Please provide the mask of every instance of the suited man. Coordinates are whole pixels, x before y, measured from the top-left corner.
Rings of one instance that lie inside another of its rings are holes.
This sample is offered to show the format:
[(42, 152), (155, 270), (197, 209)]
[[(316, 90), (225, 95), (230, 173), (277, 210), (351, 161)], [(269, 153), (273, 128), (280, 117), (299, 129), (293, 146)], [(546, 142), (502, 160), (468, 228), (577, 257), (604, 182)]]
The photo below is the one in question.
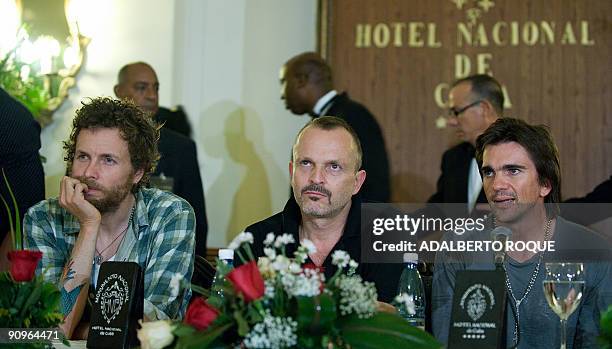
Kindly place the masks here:
[(477, 137), (481, 134), (502, 115), (503, 111), (504, 98), (500, 83), (490, 76), (480, 74), (467, 77), (454, 82), (449, 93), (449, 102), (450, 106), (448, 124), (456, 129), (456, 134), (462, 142), (446, 151), (443, 155), (441, 165), (441, 174), (437, 182), (437, 191), (428, 199), (428, 203), (467, 203), (465, 213), (471, 213), (477, 203), (487, 203), (486, 198), (482, 189), (482, 181), (475, 158), (475, 145)]
[[(3, 169), (17, 201), (20, 217), (24, 217), (25, 213), (29, 207), (44, 199), (45, 191), (44, 173), (39, 153), (41, 147), (40, 134), (40, 126), (26, 107), (13, 98), (4, 90), (0, 87), (0, 169)], [(8, 233), (10, 229), (8, 213), (5, 209), (4, 205), (0, 205), (0, 240), (2, 244), (0, 248), (0, 271), (8, 270), (8, 261), (5, 254), (12, 249), (12, 242)], [(13, 210), (9, 192), (0, 170), (0, 194), (8, 201), (9, 207)]]
[[(208, 228), (206, 215), (204, 193), (199, 168), (195, 143), (190, 139), (178, 133), (162, 127), (160, 131), (160, 136), (158, 147), (161, 156), (154, 174), (161, 178), (152, 178), (152, 182), (171, 184), (172, 192), (188, 201), (193, 208), (196, 216), (196, 255), (206, 257), (206, 241)], [(159, 109), (159, 97), (158, 93), (159, 83), (155, 72), (151, 66), (143, 62), (138, 62), (125, 65), (119, 72), (117, 85), (113, 88), (117, 98), (128, 98), (133, 100), (135, 104), (150, 112), (153, 118)]]
[(390, 202), (390, 194), (389, 162), (381, 129), (373, 115), (362, 105), (350, 99), (346, 93), (338, 93), (333, 87), (331, 67), (317, 54), (310, 51), (296, 56), (287, 61), (280, 70), (281, 97), (285, 102), (286, 108), (296, 115), (310, 114), (313, 118), (320, 116), (336, 116), (346, 121), (356, 132), (363, 148), (363, 163), (362, 167), (367, 173), (367, 177), (361, 191), (362, 197), (367, 200), (378, 202)]

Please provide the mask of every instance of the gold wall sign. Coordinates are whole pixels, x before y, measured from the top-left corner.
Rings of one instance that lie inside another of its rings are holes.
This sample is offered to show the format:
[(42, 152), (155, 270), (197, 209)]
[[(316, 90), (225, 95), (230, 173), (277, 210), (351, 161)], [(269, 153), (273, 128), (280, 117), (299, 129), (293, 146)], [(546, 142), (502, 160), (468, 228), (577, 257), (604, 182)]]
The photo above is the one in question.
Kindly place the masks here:
[[(610, 60), (612, 37), (612, 2), (604, 0), (559, 0), (547, 1), (525, 0), (401, 0), (321, 0), (319, 49), (332, 65), (336, 85), (372, 110), (382, 126), (391, 158), (395, 201), (423, 201), (434, 192), (442, 152), (457, 141), (453, 132), (446, 132), (447, 97), (451, 81), (477, 73), (493, 75), (502, 83), (505, 96), (506, 115), (550, 125), (559, 145), (565, 177), (564, 196), (584, 193), (612, 173), (612, 143), (608, 137), (612, 132), (612, 92), (607, 85), (612, 75)], [(441, 132), (446, 142), (440, 142)]]

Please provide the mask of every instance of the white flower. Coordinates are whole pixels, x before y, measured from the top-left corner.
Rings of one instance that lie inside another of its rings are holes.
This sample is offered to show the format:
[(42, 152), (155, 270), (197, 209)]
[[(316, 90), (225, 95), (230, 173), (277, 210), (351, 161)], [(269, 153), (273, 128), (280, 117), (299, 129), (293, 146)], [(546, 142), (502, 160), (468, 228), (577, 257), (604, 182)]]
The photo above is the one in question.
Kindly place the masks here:
[(296, 241), (295, 240), (292, 235), (288, 234), (284, 234), (275, 238), (274, 247), (279, 248), (286, 245), (290, 243), (294, 243)]
[(316, 252), (316, 247), (312, 241), (307, 239), (303, 239), (300, 244), (306, 248), (308, 254), (312, 254)]
[(335, 284), (338, 288), (340, 292), (340, 301), (339, 306), (341, 315), (346, 315), (354, 313), (360, 318), (369, 318), (375, 314), (377, 307), (377, 294), (375, 285), (371, 282), (364, 282), (359, 275), (345, 276), (347, 275), (341, 275), (336, 279)]
[(261, 274), (264, 279), (274, 278), (274, 277), (276, 273), (272, 268), (270, 259), (266, 257), (260, 257), (257, 262), (258, 268)]
[(271, 265), (272, 269), (276, 271), (283, 272), (287, 271), (289, 267), (290, 261), (288, 258), (283, 255), (278, 255), (272, 263)]
[(295, 274), (299, 273), (303, 270), (302, 269), (299, 263), (291, 262), (290, 262), (288, 267), (288, 271)]
[(321, 292), (321, 286), (324, 281), (324, 275), (317, 270), (308, 268), (303, 270), (303, 272), (298, 274), (286, 274), (281, 280), (284, 288), (288, 295), (293, 296), (304, 296), (311, 297), (319, 295)]
[(272, 348), (272, 349), (292, 347), (297, 344), (297, 337), (296, 333), (297, 329), (297, 322), (289, 317), (272, 317), (268, 309), (267, 313), (262, 322), (256, 324), (246, 336), (244, 340), (244, 345), (248, 348)]
[(273, 260), (275, 259), (277, 254), (275, 249), (271, 247), (264, 247), (264, 253), (269, 259)]
[(332, 255), (332, 264), (337, 266), (340, 268), (344, 268), (348, 265), (350, 261), (350, 257), (348, 253), (344, 251), (340, 250), (336, 250)]
[(266, 298), (270, 299), (274, 298), (275, 294), (275, 284), (273, 280), (264, 280), (265, 289), (264, 296)]
[(229, 249), (235, 250), (239, 248), (244, 242), (251, 244), (253, 243), (254, 239), (252, 234), (248, 232), (242, 232), (236, 236), (229, 245), (228, 248)]
[(398, 308), (403, 309), (410, 315), (412, 315), (416, 314), (416, 312), (414, 300), (413, 296), (406, 293), (401, 293), (401, 294), (395, 297), (394, 302)]
[(274, 233), (271, 232), (267, 234), (265, 240), (263, 242), (264, 246), (270, 246), (274, 241), (275, 237)]
[(170, 320), (162, 320), (151, 322), (143, 322), (140, 319), (139, 322), (142, 328), (137, 330), (137, 336), (140, 342), (141, 349), (161, 349), (173, 342), (174, 338), (172, 331), (174, 326)]
[(178, 273), (174, 273), (176, 274), (173, 274), (171, 280), (169, 284), (170, 297), (173, 298), (178, 297), (180, 289), (181, 282), (183, 278), (182, 274)]

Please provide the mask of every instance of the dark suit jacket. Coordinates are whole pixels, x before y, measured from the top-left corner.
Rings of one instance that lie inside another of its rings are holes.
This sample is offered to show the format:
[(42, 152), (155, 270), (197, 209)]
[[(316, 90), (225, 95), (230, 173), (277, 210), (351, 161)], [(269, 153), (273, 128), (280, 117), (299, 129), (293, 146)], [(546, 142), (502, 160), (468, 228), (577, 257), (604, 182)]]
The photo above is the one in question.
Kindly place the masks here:
[(161, 158), (155, 171), (155, 175), (163, 174), (174, 179), (173, 188), (173, 193), (188, 201), (193, 208), (196, 218), (196, 254), (205, 257), (206, 255), (206, 240), (208, 227), (206, 214), (204, 193), (199, 168), (195, 143), (190, 139), (180, 134), (162, 127), (158, 147), (161, 154)]
[[(7, 94), (4, 90), (0, 88), (0, 168), (4, 169), (9, 183), (17, 200), (21, 217), (23, 216), (29, 207), (44, 199), (45, 191), (44, 174), (39, 152), (41, 146), (40, 135), (40, 126), (33, 118), (31, 113), (20, 103)], [(9, 230), (8, 214), (5, 209), (4, 205), (0, 205), (0, 243)], [(10, 208), (13, 209), (10, 197), (0, 170), (0, 193), (9, 203)]]
[[(562, 216), (572, 221), (585, 225), (589, 225), (610, 217), (612, 214), (610, 207), (612, 203), (612, 175), (611, 177), (594, 188), (592, 192), (583, 197), (567, 199), (562, 206), (561, 211)], [(608, 204), (606, 205), (567, 205), (569, 204)]]
[[(441, 174), (437, 182), (437, 191), (428, 199), (427, 203), (467, 203), (468, 184), (470, 165), (475, 153), (474, 147), (469, 142), (463, 142), (446, 151), (443, 155), (441, 165)], [(486, 203), (487, 199), (482, 189), (477, 199), (477, 203)], [(467, 214), (467, 206), (465, 211)]]
[(363, 153), (363, 162), (362, 167), (367, 173), (366, 180), (360, 192), (361, 196), (366, 200), (374, 202), (390, 202), (390, 182), (389, 163), (381, 128), (372, 114), (362, 105), (350, 99), (346, 92), (335, 96), (331, 101), (331, 106), (327, 111), (325, 115), (336, 116), (345, 120), (355, 131), (360, 141)]
[(164, 125), (164, 127), (171, 130), (181, 134), (191, 139), (191, 126), (189, 122), (186, 114), (181, 106), (178, 107), (171, 109), (159, 107), (158, 111), (155, 115), (155, 120), (159, 123)]

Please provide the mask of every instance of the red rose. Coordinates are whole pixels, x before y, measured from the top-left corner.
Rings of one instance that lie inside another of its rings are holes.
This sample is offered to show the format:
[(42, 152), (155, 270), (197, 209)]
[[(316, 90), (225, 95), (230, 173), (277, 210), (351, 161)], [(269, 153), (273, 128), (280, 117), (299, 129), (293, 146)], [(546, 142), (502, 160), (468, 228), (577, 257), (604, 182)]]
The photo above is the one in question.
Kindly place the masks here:
[(10, 268), (10, 273), (15, 281), (19, 282), (26, 281), (30, 281), (33, 279), (36, 268), (39, 261), (42, 257), (42, 252), (38, 251), (24, 250), (16, 250), (8, 253), (8, 258), (11, 263)]
[(184, 322), (194, 327), (198, 330), (203, 330), (207, 328), (217, 317), (219, 315), (219, 311), (210, 305), (199, 296), (192, 301), (187, 310), (185, 317)]
[(265, 288), (263, 279), (255, 261), (252, 261), (247, 264), (242, 265), (234, 269), (228, 273), (227, 277), (231, 282), (238, 293), (243, 295), (245, 300), (247, 303), (260, 298), (264, 295)]

